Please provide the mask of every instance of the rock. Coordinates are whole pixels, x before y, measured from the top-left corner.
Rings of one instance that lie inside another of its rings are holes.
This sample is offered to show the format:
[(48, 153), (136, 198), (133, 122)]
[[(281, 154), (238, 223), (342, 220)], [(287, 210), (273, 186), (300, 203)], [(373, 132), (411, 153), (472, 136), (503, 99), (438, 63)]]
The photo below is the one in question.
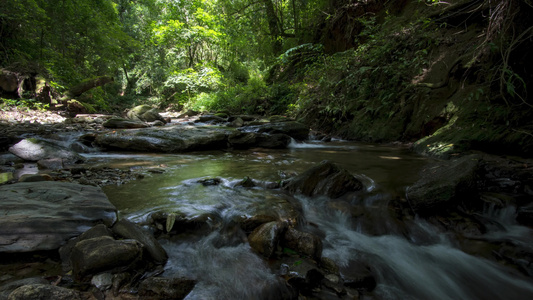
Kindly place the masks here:
[(456, 205), (462, 201), (468, 204), (472, 204), (477, 192), (476, 182), (479, 159), (478, 155), (470, 155), (454, 160), (437, 162), (426, 167), (420, 174), (421, 179), (407, 189), (406, 195), (412, 209), (416, 212), (422, 214), (429, 214), (445, 206)]
[(376, 280), (372, 273), (370, 267), (366, 263), (358, 261), (352, 261), (348, 267), (344, 268), (343, 274), (344, 276), (344, 286), (355, 289), (359, 290), (370, 291), (374, 290), (377, 285)]
[(229, 129), (216, 128), (210, 127), (168, 126), (169, 127), (152, 128), (118, 131), (99, 134), (96, 138), (95, 142), (97, 145), (107, 149), (117, 149), (131, 151), (159, 152), (174, 153), (199, 150), (214, 150), (227, 148), (227, 137), (230, 133)]
[(189, 294), (194, 287), (196, 283), (196, 281), (190, 279), (182, 278), (171, 278), (151, 277), (141, 282), (139, 289), (139, 293), (143, 299), (182, 299)]
[(53, 179), (50, 175), (46, 174), (23, 174), (23, 175), (19, 177), (18, 181), (21, 182), (36, 182), (49, 181), (53, 181)]
[(47, 284), (31, 284), (22, 286), (16, 289), (9, 295), (8, 300), (28, 300), (43, 299), (66, 300), (71, 300), (82, 299), (80, 293), (80, 292), (73, 290), (65, 288)]
[(224, 123), (228, 120), (227, 119), (219, 116), (213, 115), (202, 115), (194, 122), (199, 123), (206, 123), (213, 124)]
[(297, 140), (304, 140), (308, 139), (310, 130), (308, 127), (301, 123), (294, 121), (288, 121), (286, 122), (278, 122), (272, 123), (272, 122), (260, 125), (248, 126), (242, 127), (239, 129), (243, 132), (254, 132), (258, 133), (279, 134), (284, 134), (289, 136)]
[(86, 160), (77, 153), (45, 141), (32, 138), (21, 140), (21, 141), (9, 148), (9, 151), (15, 155), (28, 161), (37, 161), (49, 159), (61, 159), (64, 164), (73, 164), (83, 162)]
[(91, 282), (91, 284), (100, 290), (103, 291), (107, 290), (112, 287), (113, 283), (113, 274), (109, 273), (102, 273), (92, 277)]
[(13, 179), (13, 173), (11, 172), (3, 172), (5, 173), (0, 173), (0, 184), (1, 184), (12, 181)]
[(286, 226), (282, 223), (276, 222), (270, 222), (261, 225), (252, 232), (248, 237), (249, 243), (252, 249), (267, 258), (271, 257), (274, 253), (278, 244), (279, 239), (284, 230)]
[(331, 198), (337, 198), (348, 192), (358, 191), (363, 188), (363, 184), (347, 171), (328, 161), (324, 161), (316, 166), (295, 177), (283, 182), (283, 188), (293, 194), (298, 193), (311, 197), (321, 195), (325, 195)]
[(144, 248), (149, 254), (154, 261), (159, 264), (163, 264), (167, 261), (168, 257), (167, 253), (164, 249), (151, 233), (145, 230), (141, 227), (125, 219), (119, 221), (114, 225), (112, 229), (114, 233), (124, 238), (136, 240), (143, 244)]
[(232, 133), (228, 136), (228, 141), (231, 146), (236, 149), (247, 149), (252, 147), (257, 144), (256, 143), (258, 134), (253, 132), (244, 132), (236, 131)]
[(149, 125), (141, 121), (128, 120), (126, 119), (116, 117), (110, 119), (103, 123), (103, 127), (108, 128), (123, 129), (144, 128), (149, 127)]
[(47, 159), (39, 160), (37, 163), (39, 169), (59, 170), (63, 169), (64, 168), (63, 161), (61, 158), (50, 158), (52, 159)]
[(127, 113), (127, 118), (134, 121), (149, 122), (153, 122), (157, 120), (162, 121), (160, 122), (166, 123), (166, 120), (158, 113), (157, 109), (151, 107), (147, 105), (140, 105), (133, 108), (129, 111)]
[(283, 242), (286, 247), (313, 258), (319, 260), (321, 256), (322, 252), (322, 243), (321, 239), (317, 236), (313, 234), (299, 231), (293, 228), (288, 228), (284, 235)]
[(238, 117), (236, 118), (231, 122), (230, 126), (232, 127), (236, 127), (236, 128), (244, 126), (244, 120), (242, 118)]
[(112, 273), (123, 271), (130, 268), (134, 264), (142, 259), (143, 247), (141, 243), (135, 240), (115, 240), (110, 237), (99, 237), (85, 240), (78, 242), (74, 247), (70, 258), (74, 274), (76, 278), (81, 279), (88, 275), (95, 274), (104, 271), (108, 271)]
[(43, 250), (56, 250), (69, 239), (78, 236), (96, 223), (101, 222), (111, 225), (116, 219), (116, 208), (111, 204), (106, 196), (100, 188), (70, 183), (56, 182), (26, 182), (0, 186), (0, 215), (0, 252), (25, 252)]
[(530, 204), (530, 205), (519, 208), (517, 212), (517, 216), (516, 218), (517, 222), (521, 224), (526, 226), (533, 227), (533, 204)]
[(42, 278), (38, 277), (29, 277), (31, 278), (27, 278), (14, 281), (4, 284), (0, 286), (0, 299), (2, 300), (6, 300), (11, 292), (20, 287), (25, 285), (38, 284), (49, 284), (48, 281)]
[(62, 261), (62, 266), (64, 271), (67, 272), (71, 271), (72, 269), (70, 258), (72, 253), (72, 250), (77, 243), (83, 240), (94, 238), (103, 237), (112, 237), (112, 232), (108, 227), (103, 224), (98, 224), (74, 239), (69, 240), (68, 242), (59, 249), (59, 253)]
[(271, 149), (282, 149), (287, 148), (287, 147), (291, 141), (291, 137), (286, 134), (279, 133), (277, 134), (259, 134), (257, 137), (257, 147), (259, 147)]

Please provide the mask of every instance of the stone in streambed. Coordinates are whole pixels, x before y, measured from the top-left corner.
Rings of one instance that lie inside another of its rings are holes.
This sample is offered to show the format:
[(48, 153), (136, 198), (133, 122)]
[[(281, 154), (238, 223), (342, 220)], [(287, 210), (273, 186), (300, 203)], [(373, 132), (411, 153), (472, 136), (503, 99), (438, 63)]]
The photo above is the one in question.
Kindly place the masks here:
[(288, 180), (283, 183), (283, 188), (293, 194), (298, 193), (311, 197), (315, 196), (324, 195), (333, 198), (337, 198), (349, 192), (358, 191), (363, 188), (363, 184), (346, 170), (340, 168), (331, 162), (327, 161), (324, 161), (299, 175)]
[(129, 239), (134, 239), (142, 243), (144, 247), (150, 256), (156, 263), (163, 264), (167, 261), (168, 257), (167, 253), (164, 249), (151, 233), (144, 229), (138, 225), (127, 220), (120, 220), (114, 225), (112, 229), (114, 233), (122, 237)]
[(276, 250), (280, 237), (286, 228), (285, 224), (278, 222), (269, 222), (262, 225), (257, 228), (249, 235), (248, 240), (251, 247), (253, 249), (264, 257), (268, 258), (272, 256)]
[(43, 299), (66, 300), (81, 300), (82, 298), (80, 292), (73, 290), (61, 287), (48, 284), (28, 284), (20, 287), (16, 289), (9, 295), (8, 300), (26, 300)]
[(116, 221), (116, 208), (111, 204), (106, 196), (100, 188), (70, 183), (45, 181), (47, 182), (26, 182), (0, 186), (0, 215), (0, 252), (27, 252), (43, 250), (56, 250), (69, 239), (78, 236), (96, 224), (101, 222), (110, 225)]
[(28, 138), (21, 141), (9, 148), (9, 152), (25, 160), (37, 162), (37, 161), (53, 159), (60, 159), (65, 164), (73, 164), (83, 162), (86, 160), (82, 156), (77, 153), (49, 142), (33, 138)]

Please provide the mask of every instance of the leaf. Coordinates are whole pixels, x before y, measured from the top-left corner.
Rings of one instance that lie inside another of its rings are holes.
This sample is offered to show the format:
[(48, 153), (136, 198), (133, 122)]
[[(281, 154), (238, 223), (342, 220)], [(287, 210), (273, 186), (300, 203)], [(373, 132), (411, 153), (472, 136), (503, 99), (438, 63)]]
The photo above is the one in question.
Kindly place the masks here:
[(176, 220), (176, 214), (174, 213), (169, 213), (166, 220), (166, 231), (169, 232), (171, 231), (173, 227)]

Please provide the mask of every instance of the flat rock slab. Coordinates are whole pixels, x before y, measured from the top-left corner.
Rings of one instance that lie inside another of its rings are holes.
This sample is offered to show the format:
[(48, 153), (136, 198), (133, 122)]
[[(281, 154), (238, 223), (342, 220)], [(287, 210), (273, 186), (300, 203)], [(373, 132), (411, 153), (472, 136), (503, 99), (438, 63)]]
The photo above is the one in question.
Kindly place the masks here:
[(160, 152), (172, 153), (201, 150), (217, 150), (227, 148), (227, 138), (232, 130), (212, 127), (174, 126), (169, 127), (119, 130), (98, 135), (95, 141), (97, 145), (107, 149), (117, 149), (131, 151), (137, 151)]
[(109, 201), (107, 197), (99, 187), (59, 182), (25, 182), (0, 186), (0, 243), (0, 252), (28, 252), (42, 250), (52, 250), (57, 249), (69, 239), (79, 235), (101, 221), (109, 226), (115, 222), (117, 213), (116, 209)]

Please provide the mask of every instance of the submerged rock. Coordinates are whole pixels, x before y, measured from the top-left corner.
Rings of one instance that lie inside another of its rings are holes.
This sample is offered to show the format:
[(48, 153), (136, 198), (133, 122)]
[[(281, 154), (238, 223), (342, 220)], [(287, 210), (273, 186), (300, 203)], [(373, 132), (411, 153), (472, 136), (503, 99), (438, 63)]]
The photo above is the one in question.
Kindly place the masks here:
[(415, 212), (424, 214), (433, 212), (437, 209), (439, 209), (446, 205), (451, 205), (455, 206), (461, 202), (473, 202), (476, 198), (477, 190), (476, 183), (479, 158), (477, 155), (470, 155), (454, 160), (437, 162), (426, 167), (421, 173), (421, 179), (407, 189), (406, 195), (411, 207)]
[(316, 166), (295, 177), (288, 180), (283, 183), (283, 188), (292, 193), (300, 193), (308, 197), (323, 195), (333, 198), (337, 198), (349, 192), (358, 191), (363, 188), (363, 183), (356, 178), (347, 171), (328, 161), (324, 161)]
[(116, 220), (116, 208), (111, 204), (106, 196), (100, 188), (90, 186), (59, 182), (37, 182), (19, 183), (0, 186), (0, 215), (0, 252), (26, 252), (42, 250), (56, 250), (69, 239), (78, 236), (96, 223), (103, 222), (110, 225)]

